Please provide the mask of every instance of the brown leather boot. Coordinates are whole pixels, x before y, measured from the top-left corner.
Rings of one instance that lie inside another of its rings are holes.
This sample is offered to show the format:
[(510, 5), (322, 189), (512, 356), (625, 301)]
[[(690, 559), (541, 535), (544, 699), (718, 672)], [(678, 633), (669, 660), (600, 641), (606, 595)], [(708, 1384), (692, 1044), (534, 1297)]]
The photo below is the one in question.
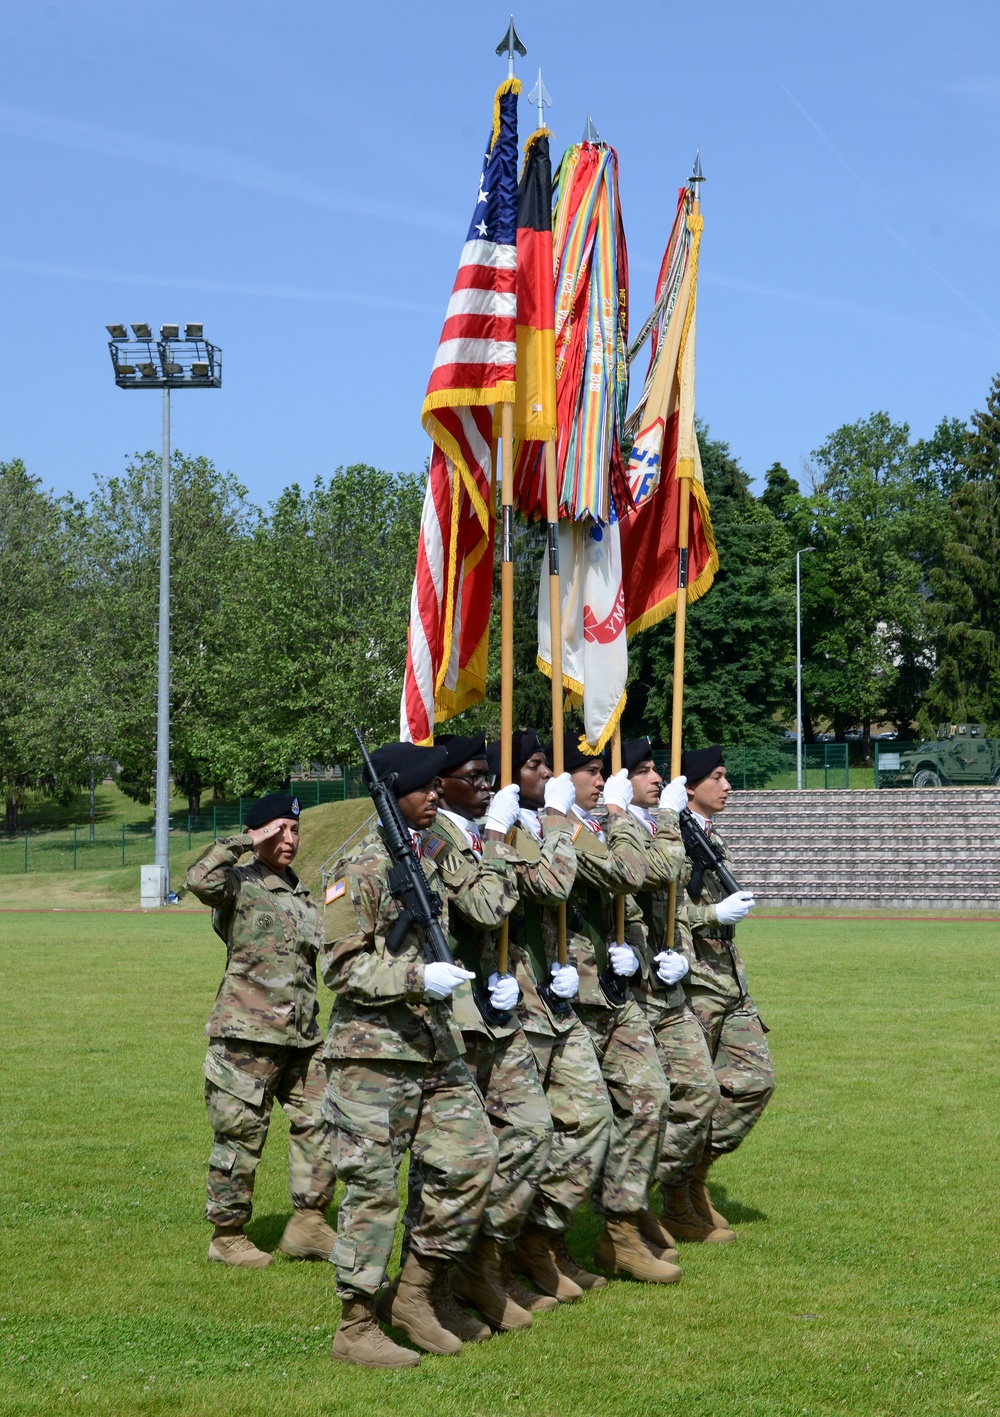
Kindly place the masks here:
[(555, 1259), (560, 1272), (569, 1278), (583, 1290), (597, 1289), (607, 1287), (607, 1279), (603, 1276), (589, 1272), (577, 1263), (569, 1253), (566, 1242), (565, 1235), (561, 1233), (555, 1247)]
[(278, 1246), (279, 1250), (293, 1258), (329, 1260), (336, 1242), (336, 1233), (327, 1222), (323, 1210), (317, 1209), (297, 1208), (287, 1225)]
[(358, 1295), (354, 1299), (343, 1301), (341, 1321), (333, 1341), (330, 1359), (376, 1368), (400, 1368), (417, 1366), (420, 1362), (419, 1354), (395, 1344), (380, 1328), (376, 1319), (374, 1300), (368, 1296)]
[(451, 1277), (452, 1290), (457, 1298), (475, 1308), (484, 1317), (491, 1328), (506, 1331), (531, 1328), (532, 1315), (517, 1304), (504, 1287), (501, 1272), (501, 1245), (495, 1238), (480, 1234), (477, 1238), (471, 1250), (457, 1266)]
[(677, 1186), (662, 1186), (663, 1204), (663, 1217), (673, 1234), (681, 1241), (708, 1243), (729, 1243), (737, 1238), (732, 1230), (716, 1227), (710, 1219), (706, 1220), (694, 1207), (689, 1192), (690, 1182), (686, 1181)]
[(682, 1276), (678, 1266), (656, 1258), (645, 1243), (639, 1230), (638, 1216), (629, 1214), (606, 1214), (605, 1219), (605, 1230), (595, 1248), (595, 1260), (613, 1273), (625, 1273), (638, 1280), (653, 1283), (677, 1283)]
[[(447, 1284), (436, 1285), (432, 1297), (435, 1311), (443, 1327), (456, 1335), (463, 1343), (481, 1341), (492, 1337), (491, 1328), (460, 1308), (450, 1287), (450, 1277), (445, 1270), (444, 1278)], [(394, 1324), (393, 1307), (399, 1284), (399, 1275), (395, 1280), (380, 1292), (376, 1301), (376, 1313), (381, 1320), (390, 1325)]]
[(447, 1268), (447, 1260), (426, 1257), (411, 1249), (407, 1256), (391, 1305), (392, 1324), (403, 1329), (415, 1344), (425, 1351), (438, 1355), (448, 1355), (460, 1351), (462, 1344), (460, 1338), (443, 1325), (435, 1309), (435, 1300), (442, 1274)]
[(674, 1238), (649, 1206), (637, 1215), (640, 1233), (647, 1246), (651, 1248), (656, 1257), (676, 1264), (679, 1257)]
[(505, 1253), (501, 1258), (501, 1282), (506, 1292), (519, 1307), (530, 1313), (547, 1312), (557, 1308), (559, 1301), (553, 1296), (542, 1294), (528, 1288), (519, 1281), (512, 1268), (509, 1256)]
[(689, 1195), (694, 1209), (705, 1219), (711, 1221), (715, 1228), (725, 1230), (733, 1230), (729, 1222), (713, 1205), (707, 1186), (707, 1174), (713, 1158), (703, 1157), (694, 1170), (689, 1187)]
[(583, 1296), (583, 1289), (560, 1270), (556, 1261), (555, 1249), (559, 1238), (558, 1232), (536, 1225), (526, 1224), (517, 1240), (512, 1261), (516, 1268), (527, 1276), (541, 1293), (555, 1298), (560, 1302), (574, 1302)]
[(221, 1262), (234, 1267), (245, 1267), (262, 1268), (272, 1264), (272, 1254), (259, 1250), (244, 1233), (242, 1228), (222, 1230), (217, 1228), (210, 1243), (207, 1260), (214, 1262)]

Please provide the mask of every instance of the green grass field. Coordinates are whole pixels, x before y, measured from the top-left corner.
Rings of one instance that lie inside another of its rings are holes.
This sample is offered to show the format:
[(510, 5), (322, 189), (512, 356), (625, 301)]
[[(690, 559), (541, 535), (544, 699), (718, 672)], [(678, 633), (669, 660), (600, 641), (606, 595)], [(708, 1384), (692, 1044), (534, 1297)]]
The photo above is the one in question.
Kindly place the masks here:
[[(219, 1414), (250, 1417), (397, 1412), (428, 1414), (661, 1414), (672, 1417), (991, 1413), (1000, 1410), (997, 1133), (998, 929), (992, 922), (916, 920), (762, 920), (740, 929), (761, 1011), (770, 1028), (779, 1084), (774, 1102), (747, 1146), (712, 1172), (716, 1201), (740, 1229), (736, 1246), (682, 1249), (683, 1283), (663, 1290), (623, 1281), (536, 1321), (530, 1335), (500, 1337), (400, 1374), (377, 1374), (330, 1364), (327, 1352), (338, 1314), (332, 1266), (278, 1260), (266, 1271), (233, 1272), (204, 1263), (209, 1231), (202, 1218), (204, 1171), (210, 1144), (201, 1093), (202, 1027), (221, 972), (222, 950), (203, 911), (153, 915), (0, 915), (5, 1117), (0, 1157), (3, 1239), (0, 1288), (0, 1411), (7, 1413)], [(277, 1118), (259, 1175), (252, 1237), (274, 1246), (289, 1213), (284, 1119)], [(595, 1223), (583, 1216), (570, 1243), (584, 1259), (592, 1252)]]

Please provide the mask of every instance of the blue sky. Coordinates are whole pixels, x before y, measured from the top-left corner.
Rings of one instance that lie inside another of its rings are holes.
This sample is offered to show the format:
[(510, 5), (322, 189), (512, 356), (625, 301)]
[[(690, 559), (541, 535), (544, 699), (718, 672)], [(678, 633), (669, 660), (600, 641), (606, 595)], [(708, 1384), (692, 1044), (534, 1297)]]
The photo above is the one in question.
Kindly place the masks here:
[[(95, 473), (117, 473), (129, 452), (158, 445), (158, 398), (114, 388), (104, 322), (200, 320), (225, 355), (222, 391), (181, 393), (174, 399), (174, 445), (234, 471), (262, 504), (285, 486), (360, 460), (392, 469), (420, 469), (429, 447), (419, 410), (475, 193), (493, 91), (506, 70), (493, 51), (507, 24), (508, 9), (468, 3), (342, 5), (314, 0), (176, 0), (158, 7), (90, 0), (8, 0), (0, 12), (0, 165), (4, 213), (0, 243), (5, 338), (0, 343), (0, 459), (21, 456), (46, 485), (85, 494)], [(700, 143), (705, 176), (697, 408), (756, 478), (776, 459), (794, 472), (836, 426), (882, 408), (923, 436), (943, 417), (979, 408), (1000, 362), (999, 9), (994, 0), (710, 3), (535, 3), (514, 11), (529, 56), (518, 66), (527, 93), (540, 64), (553, 99), (554, 153), (580, 138), (589, 108), (602, 135), (619, 149), (635, 330), (646, 315), (675, 197)], [(522, 138), (534, 124), (522, 97)]]

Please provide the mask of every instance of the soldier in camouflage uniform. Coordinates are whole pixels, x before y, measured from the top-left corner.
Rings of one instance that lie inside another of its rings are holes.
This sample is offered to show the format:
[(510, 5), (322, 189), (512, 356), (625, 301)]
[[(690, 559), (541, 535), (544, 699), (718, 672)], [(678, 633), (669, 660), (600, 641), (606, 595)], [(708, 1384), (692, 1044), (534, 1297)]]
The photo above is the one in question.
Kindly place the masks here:
[[(641, 957), (634, 990), (653, 1031), (670, 1086), (670, 1102), (655, 1175), (665, 1192), (684, 1192), (702, 1156), (712, 1119), (721, 1095), (702, 1027), (688, 1004), (682, 982), (690, 969), (690, 937), (687, 927), (683, 885), (691, 874), (678, 827), (678, 811), (688, 804), (683, 774), (665, 786), (655, 767), (649, 738), (623, 743), (622, 753), (634, 794), (629, 810), (643, 828), (648, 864), (645, 888), (635, 896), (646, 926), (646, 939), (634, 946)], [(736, 1239), (734, 1233), (706, 1221), (693, 1212), (683, 1214), (676, 1233), (680, 1238), (720, 1242)], [(640, 1220), (646, 1238), (655, 1243), (658, 1228), (662, 1244), (672, 1245), (672, 1233), (648, 1208)], [(668, 890), (671, 882), (678, 882), (673, 941), (667, 942)]]
[[(480, 1085), (500, 1155), (482, 1226), (472, 1250), (451, 1275), (455, 1296), (478, 1310), (493, 1329), (507, 1330), (531, 1327), (531, 1301), (525, 1289), (519, 1294), (505, 1262), (505, 1251), (518, 1236), (547, 1161), (552, 1141), (552, 1123), (532, 1054), (515, 1010), (520, 990), (512, 973), (497, 974), (497, 927), (518, 902), (517, 872), (525, 864), (505, 838), (518, 814), (518, 789), (515, 784), (490, 797), (490, 775), (485, 755), (485, 736), (438, 736), (447, 756), (442, 775), (444, 802), (432, 828), (424, 834), (424, 852), (433, 858), (448, 892), (450, 943), (453, 953), (476, 978), (454, 992), (454, 1017), (462, 1032), (466, 1063)], [(410, 1163), (410, 1211), (423, 1178), (419, 1166)], [(501, 855), (511, 869), (503, 887), (492, 856)], [(555, 1306), (553, 1300), (532, 1296), (543, 1305)], [(485, 815), (483, 831), (476, 823)]]
[[(512, 753), (513, 780), (518, 787), (520, 808), (513, 834), (521, 901), (510, 919), (509, 967), (522, 989), (517, 1012), (538, 1069), (553, 1125), (552, 1146), (515, 1249), (515, 1267), (532, 1279), (538, 1294), (521, 1287), (507, 1269), (507, 1288), (522, 1306), (532, 1309), (579, 1300), (585, 1289), (606, 1287), (605, 1277), (588, 1273), (569, 1255), (565, 1237), (577, 1208), (589, 1199), (603, 1168), (611, 1133), (613, 1114), (594, 1044), (570, 1003), (579, 990), (579, 976), (574, 966), (556, 963), (558, 907), (567, 901), (577, 872), (573, 834), (580, 824), (568, 816), (576, 794), (568, 772), (555, 779), (534, 729), (513, 734)], [(500, 770), (500, 743), (490, 743), (487, 756), (494, 777)]]
[[(216, 1139), (210, 1158), (207, 1217), (215, 1226), (208, 1259), (238, 1266), (263, 1267), (272, 1261), (243, 1232), (251, 1216), (255, 1173), (266, 1138), (275, 1097), (288, 1115), (293, 1214), (278, 1247), (296, 1258), (329, 1258), (336, 1237), (323, 1216), (335, 1186), (328, 1131), (320, 1112), (326, 1079), (319, 1054), (316, 961), (321, 938), (321, 916), (290, 866), (298, 847), (299, 803), (288, 794), (271, 794), (252, 805), (245, 818), (246, 833), (219, 841), (188, 872), (184, 886), (213, 910), (213, 927), (227, 945), (227, 966), (205, 1031), (212, 1039), (204, 1065), (206, 1106)], [(239, 859), (253, 850), (254, 860), (240, 867)]]
[[(625, 768), (605, 783), (600, 758), (581, 752), (573, 734), (567, 734), (563, 753), (575, 790), (577, 873), (569, 900), (568, 937), (570, 956), (579, 971), (580, 985), (576, 1011), (590, 1034), (613, 1107), (613, 1128), (603, 1171), (593, 1197), (593, 1208), (605, 1215), (605, 1228), (594, 1255), (603, 1268), (649, 1282), (672, 1283), (681, 1277), (677, 1266), (659, 1257), (648, 1245), (639, 1227), (639, 1216), (648, 1208), (648, 1190), (658, 1158), (659, 1141), (669, 1102), (669, 1088), (649, 1025), (629, 990), (628, 980), (639, 970), (639, 957), (628, 943), (616, 944), (615, 898), (628, 895), (646, 882), (647, 858), (639, 824), (626, 812), (632, 793)], [(603, 789), (608, 821), (606, 833), (593, 813)], [(630, 928), (644, 930), (640, 912), (632, 903)]]
[[(735, 943), (733, 926), (752, 909), (753, 897), (749, 892), (727, 896), (715, 876), (706, 872), (697, 901), (688, 900), (686, 913), (692, 936), (691, 970), (684, 982), (688, 1000), (703, 1029), (722, 1096), (714, 1112), (704, 1154), (687, 1185), (665, 1191), (665, 1221), (679, 1231), (692, 1210), (716, 1228), (732, 1228), (711, 1203), (706, 1182), (708, 1169), (718, 1157), (735, 1150), (759, 1119), (774, 1090), (775, 1080), (764, 1026), (748, 989), (745, 967)], [(725, 843), (715, 828), (713, 818), (724, 809), (731, 787), (726, 778), (721, 746), (682, 754), (690, 809), (724, 860), (730, 859)]]
[[(419, 1361), (417, 1355), (392, 1343), (377, 1325), (374, 1302), (389, 1263), (398, 1215), (398, 1170), (408, 1148), (422, 1175), (419, 1215), (409, 1235), (408, 1253), (391, 1304), (392, 1319), (422, 1350), (439, 1354), (458, 1352), (463, 1340), (488, 1336), (489, 1330), (459, 1309), (449, 1287), (448, 1268), (471, 1248), (483, 1217), (497, 1160), (497, 1148), (479, 1091), (462, 1059), (462, 1038), (453, 1020), (450, 1001), (455, 988), (471, 974), (452, 963), (425, 963), (418, 929), (409, 929), (395, 954), (387, 946), (400, 909), (387, 883), (392, 860), (377, 829), (336, 866), (327, 894), (321, 965), (324, 979), (336, 995), (324, 1055), (329, 1073), (324, 1107), (333, 1127), (334, 1161), (345, 1188), (333, 1258), (344, 1312), (331, 1351), (333, 1358), (375, 1367), (402, 1367)], [(377, 773), (396, 773), (394, 791), (416, 849), (437, 814), (444, 750), (399, 743), (372, 754)], [(491, 843), (484, 851), (483, 874), (493, 869), (498, 896), (509, 890), (508, 866)], [(448, 929), (448, 905), (441, 872), (431, 855), (422, 855), (422, 865), (431, 889), (442, 897), (441, 927)], [(448, 854), (449, 883), (456, 885), (464, 862)]]

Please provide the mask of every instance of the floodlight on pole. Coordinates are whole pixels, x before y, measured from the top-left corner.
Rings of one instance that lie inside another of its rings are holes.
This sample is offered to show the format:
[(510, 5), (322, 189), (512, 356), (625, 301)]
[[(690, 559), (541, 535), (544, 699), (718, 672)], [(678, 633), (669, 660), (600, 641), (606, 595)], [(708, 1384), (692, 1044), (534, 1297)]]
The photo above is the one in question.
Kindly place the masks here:
[[(175, 388), (221, 388), (222, 370), (221, 350), (204, 339), (202, 324), (187, 324), (182, 339), (179, 324), (161, 324), (159, 339), (153, 339), (151, 324), (132, 323), (133, 339), (129, 339), (125, 325), (107, 324), (110, 352), (117, 386), (124, 389), (159, 388), (163, 389), (163, 436), (161, 465), (157, 704), (156, 775), (154, 820), (155, 842), (155, 867), (143, 867), (142, 904), (164, 906), (169, 894), (170, 697), (170, 391)], [(149, 873), (156, 879), (151, 890), (146, 884)]]
[(816, 547), (808, 546), (796, 551), (796, 782), (798, 791), (802, 789), (803, 768), (802, 741), (802, 668), (801, 637), (801, 600), (800, 577), (801, 555), (815, 551)]

